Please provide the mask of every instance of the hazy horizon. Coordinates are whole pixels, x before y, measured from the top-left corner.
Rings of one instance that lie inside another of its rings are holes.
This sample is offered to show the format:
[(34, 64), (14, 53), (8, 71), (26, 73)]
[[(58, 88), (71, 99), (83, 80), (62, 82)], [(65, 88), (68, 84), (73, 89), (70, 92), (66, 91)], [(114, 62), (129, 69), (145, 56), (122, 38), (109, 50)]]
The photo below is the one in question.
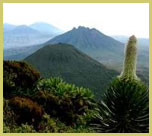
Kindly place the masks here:
[(65, 32), (70, 30), (74, 27), (83, 26), (91, 28), (96, 28), (101, 32), (105, 34), (110, 36), (115, 35), (129, 36), (133, 34), (140, 38), (149, 38), (149, 3), (3, 3), (3, 23), (6, 23), (16, 25), (29, 25), (38, 22), (42, 22), (47, 23), (56, 27), (64, 31)]

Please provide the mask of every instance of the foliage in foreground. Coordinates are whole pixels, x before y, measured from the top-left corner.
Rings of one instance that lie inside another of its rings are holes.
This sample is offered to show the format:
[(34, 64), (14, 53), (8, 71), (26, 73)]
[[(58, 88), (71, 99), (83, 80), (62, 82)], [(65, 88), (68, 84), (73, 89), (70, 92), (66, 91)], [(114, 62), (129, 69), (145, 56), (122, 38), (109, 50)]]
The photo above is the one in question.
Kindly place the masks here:
[[(4, 83), (8, 83), (4, 89), (5, 94), (4, 105), (4, 132), (6, 133), (10, 132), (12, 133), (43, 132), (74, 132), (95, 132), (89, 125), (92, 119), (96, 112), (95, 113), (96, 104), (94, 100), (94, 96), (90, 90), (88, 89), (77, 87), (75, 85), (69, 84), (65, 82), (60, 78), (40, 79), (37, 72), (33, 71), (35, 70), (23, 63), (22, 71), (21, 68), (22, 62), (16, 62), (8, 62), (6, 70), (4, 68), (5, 74), (5, 78)], [(31, 80), (26, 81), (22, 76), (27, 76)], [(13, 68), (12, 73), (9, 71), (8, 67), (12, 68), (13, 64)], [(16, 79), (20, 77), (20, 81)], [(30, 85), (32, 81), (33, 85), (34, 86)], [(23, 71), (27, 71), (24, 74)], [(20, 82), (22, 84), (16, 84)], [(6, 95), (9, 94), (9, 97)]]
[[(68, 125), (73, 125), (78, 123), (76, 122), (81, 122), (82, 118), (82, 116), (86, 117), (90, 114), (93, 114), (95, 106), (96, 106), (93, 98), (94, 96), (90, 90), (88, 89), (81, 88), (74, 86), (76, 85), (69, 84), (63, 81), (62, 79), (58, 78), (52, 78), (48, 79), (44, 79), (37, 83), (37, 92), (34, 98), (41, 106), (42, 104), (45, 110), (49, 115), (56, 116), (61, 120)], [(60, 112), (63, 111), (65, 112)]]
[(149, 130), (149, 101), (148, 97), (149, 92), (147, 87), (142, 83), (139, 81), (121, 80), (117, 78), (111, 84), (104, 96), (103, 99), (99, 105), (99, 114), (96, 115), (96, 123), (94, 123), (94, 127), (97, 132), (108, 133), (147, 133)]
[(12, 61), (4, 61), (3, 64), (3, 80), (4, 94), (4, 98), (9, 98), (15, 95), (19, 95), (16, 93), (22, 93), (23, 91), (27, 91), (35, 86), (36, 83), (40, 77), (40, 75), (38, 71), (34, 69), (28, 64), (24, 62)]

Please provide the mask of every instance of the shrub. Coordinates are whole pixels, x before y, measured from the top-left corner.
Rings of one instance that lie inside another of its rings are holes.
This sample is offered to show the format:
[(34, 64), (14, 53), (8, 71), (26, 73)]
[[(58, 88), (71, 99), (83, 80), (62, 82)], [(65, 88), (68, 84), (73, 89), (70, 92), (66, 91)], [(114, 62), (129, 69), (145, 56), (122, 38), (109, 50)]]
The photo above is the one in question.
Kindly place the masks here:
[(67, 127), (66, 126), (63, 122), (62, 125), (63, 126), (58, 126), (59, 123), (61, 123), (56, 117), (56, 119), (54, 118), (49, 118), (51, 117), (47, 114), (45, 114), (44, 113), (43, 118), (41, 122), (38, 127), (39, 129), (39, 134), (41, 132), (45, 133), (43, 132), (48, 133), (52, 133), (55, 132), (53, 133), (57, 132), (55, 133), (60, 132), (65, 128), (63, 127)]
[(21, 92), (29, 89), (33, 87), (38, 79), (40, 78), (40, 76), (39, 72), (38, 72), (29, 65), (27, 63), (19, 61), (4, 61), (3, 64), (3, 77), (4, 93), (4, 97), (7, 98), (12, 97), (13, 94), (17, 92), (19, 93), (23, 93)]
[(16, 115), (18, 117), (16, 121), (18, 125), (19, 124), (26, 123), (34, 124), (34, 126), (37, 126), (38, 122), (41, 120), (44, 113), (44, 112), (41, 106), (40, 106), (35, 102), (34, 102), (28, 98), (15, 97), (11, 99), (10, 98), (9, 103), (10, 107), (12, 108)]
[(12, 127), (9, 127), (4, 124), (4, 131), (2, 132), (7, 133), (36, 133), (36, 131), (32, 125), (24, 124), (19, 125), (21, 126), (17, 125), (13, 125)]
[(68, 126), (64, 123), (59, 120), (58, 118), (53, 118), (49, 116), (51, 115), (45, 114), (44, 114), (43, 118), (39, 126), (39, 131), (37, 132), (41, 133), (41, 132), (45, 133), (43, 132), (48, 133), (78, 133), (82, 132), (80, 133), (86, 132), (84, 133), (91, 132), (95, 132), (92, 129), (87, 126), (83, 125), (80, 125)]
[(9, 105), (9, 100), (4, 99), (3, 104), (3, 113), (4, 117), (3, 115), (3, 121), (5, 125), (5, 126), (9, 126), (10, 128), (17, 123), (14, 121), (16, 120), (16, 116), (14, 112)]
[(35, 100), (44, 107), (45, 111), (50, 115), (55, 117), (59, 117), (62, 121), (69, 125), (75, 124), (76, 123), (80, 121), (81, 117), (82, 116), (86, 116), (93, 111), (94, 111), (95, 105), (96, 105), (93, 98), (94, 97), (92, 93), (89, 89), (80, 88), (70, 84), (63, 82), (63, 80), (59, 78), (52, 78), (48, 79), (44, 79), (39, 82), (37, 86), (38, 91), (36, 95), (35, 96)]

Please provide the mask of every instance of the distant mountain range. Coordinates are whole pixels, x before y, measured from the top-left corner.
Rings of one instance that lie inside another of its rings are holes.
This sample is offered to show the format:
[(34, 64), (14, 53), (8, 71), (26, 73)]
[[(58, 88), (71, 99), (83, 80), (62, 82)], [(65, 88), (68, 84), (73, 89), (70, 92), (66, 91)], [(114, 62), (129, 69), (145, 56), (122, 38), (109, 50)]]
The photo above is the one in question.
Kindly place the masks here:
[[(4, 59), (19, 59), (17, 60), (23, 59), (28, 56), (35, 52), (39, 49), (43, 47), (51, 44), (55, 44), (62, 43), (71, 44), (76, 48), (100, 62), (104, 65), (110, 69), (113, 69), (119, 72), (121, 71), (123, 62), (124, 54), (125, 43), (122, 42), (124, 41), (119, 41), (111, 37), (106, 35), (94, 28), (90, 29), (90, 28), (79, 26), (81, 27), (75, 28), (71, 30), (55, 37), (42, 44), (38, 44), (31, 46), (27, 47), (13, 48), (5, 50), (4, 48)], [(149, 47), (145, 45), (139, 45), (138, 52), (138, 60), (137, 64), (138, 66), (137, 70), (139, 75), (148, 83), (149, 77)]]
[(32, 28), (41, 32), (41, 33), (54, 35), (58, 35), (62, 33), (63, 33), (63, 31), (56, 27), (50, 24), (49, 24), (42, 22), (39, 22), (35, 23), (29, 26)]
[(14, 25), (5, 23), (4, 25), (3, 23), (3, 32), (5, 32), (13, 30), (16, 26)]
[[(120, 59), (120, 56), (123, 56), (124, 44), (108, 36), (107, 36), (95, 29), (94, 28), (92, 29), (80, 26), (76, 29), (77, 28), (74, 28), (71, 30), (52, 39), (48, 41), (43, 44), (40, 44), (35, 46), (31, 46), (28, 48), (26, 48), (24, 47), (22, 54), (26, 54), (22, 57), (25, 57), (27, 53), (29, 56), (29, 49), (30, 47), (30, 53), (32, 53), (37, 50), (37, 49), (49, 44), (64, 43), (72, 44), (73, 45), (77, 48), (98, 60), (102, 61), (103, 64), (106, 59), (106, 64), (111, 63), (112, 63), (114, 58)], [(11, 51), (16, 50), (16, 54), (10, 54), (12, 53), (7, 50), (7, 56), (3, 56), (5, 57), (3, 58), (9, 59), (14, 56), (15, 56), (19, 55), (17, 54), (18, 52), (16, 48)], [(4, 55), (5, 55), (5, 51), (4, 50)], [(21, 50), (21, 48), (18, 49)], [(21, 57), (20, 59), (22, 59)]]
[(34, 45), (37, 44), (43, 43), (57, 35), (62, 33), (62, 31), (55, 27), (51, 25), (44, 23), (36, 23), (28, 26), (26, 25), (21, 25), (17, 26), (9, 24), (4, 24), (3, 27), (3, 35), (4, 49), (13, 48), (28, 46)]
[(96, 96), (96, 97), (100, 98), (105, 89), (107, 85), (112, 79), (114, 77), (119, 74), (118, 73), (117, 71), (111, 70), (107, 68), (103, 65), (90, 57), (77, 49), (74, 46), (60, 43), (61, 44), (49, 45), (45, 46), (26, 58), (24, 60), (39, 70), (43, 78), (44, 77), (49, 77), (53, 76), (57, 77), (61, 77), (66, 81), (70, 83), (73, 83), (79, 86), (81, 86), (89, 88), (95, 92)]

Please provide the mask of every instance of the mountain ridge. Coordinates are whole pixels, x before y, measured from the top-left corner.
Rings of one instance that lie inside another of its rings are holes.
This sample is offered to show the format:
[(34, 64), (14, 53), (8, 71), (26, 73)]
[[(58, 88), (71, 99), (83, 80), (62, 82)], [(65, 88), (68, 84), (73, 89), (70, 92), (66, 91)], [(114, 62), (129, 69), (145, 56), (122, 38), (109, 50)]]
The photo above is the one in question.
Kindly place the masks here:
[[(87, 27), (81, 26), (77, 27), (79, 28), (73, 28), (73, 29), (62, 34), (58, 36), (57, 36), (50, 40), (45, 43), (47, 44), (51, 44), (51, 43), (53, 44), (61, 42), (65, 43), (72, 44), (76, 47), (80, 49), (87, 48), (101, 48), (107, 46), (107, 44), (109, 44), (108, 46), (115, 46), (115, 45), (119, 46), (120, 49), (121, 47), (120, 45), (124, 46), (123, 45), (121, 42), (117, 41), (109, 36), (106, 35), (94, 28), (91, 28), (91, 29)], [(113, 45), (109, 43), (112, 42), (108, 40), (112, 40), (113, 44)], [(81, 40), (81, 43), (79, 43), (78, 42), (79, 41)], [(83, 42), (88, 42), (86, 43), (82, 43)], [(70, 37), (75, 36), (72, 38)], [(74, 43), (76, 44), (73, 43), (76, 42), (78, 43)], [(100, 42), (95, 42), (98, 41)]]

